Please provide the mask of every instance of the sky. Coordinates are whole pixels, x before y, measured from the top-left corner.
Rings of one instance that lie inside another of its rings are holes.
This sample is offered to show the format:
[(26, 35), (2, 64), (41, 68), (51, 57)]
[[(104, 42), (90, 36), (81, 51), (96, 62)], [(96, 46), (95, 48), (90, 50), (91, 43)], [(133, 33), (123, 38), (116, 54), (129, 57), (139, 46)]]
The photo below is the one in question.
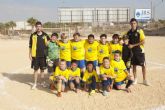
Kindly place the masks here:
[(165, 19), (165, 0), (162, 3), (162, 0), (5, 0), (0, 0), (0, 22), (6, 22), (11, 20), (18, 21), (26, 21), (28, 18), (33, 17), (43, 22), (52, 21), (57, 21), (58, 17), (57, 10), (58, 7), (129, 7), (131, 11), (131, 17), (133, 17), (133, 10), (137, 8), (150, 8), (151, 6), (151, 1), (152, 1), (153, 6), (155, 6), (155, 18), (158, 19)]

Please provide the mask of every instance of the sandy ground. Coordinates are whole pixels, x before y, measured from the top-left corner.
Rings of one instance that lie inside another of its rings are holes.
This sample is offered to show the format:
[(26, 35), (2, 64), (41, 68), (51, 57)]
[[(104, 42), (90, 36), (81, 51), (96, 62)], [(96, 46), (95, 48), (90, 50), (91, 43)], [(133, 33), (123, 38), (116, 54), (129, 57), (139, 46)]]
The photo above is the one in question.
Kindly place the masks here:
[(165, 37), (147, 37), (146, 40), (146, 47), (145, 45), (147, 64), (147, 69), (148, 79), (152, 85), (148, 87), (141, 84), (142, 82), (142, 75), (139, 67), (138, 72), (138, 84), (132, 87), (132, 93), (129, 94), (123, 91), (119, 91), (113, 90), (107, 97), (101, 96), (103, 95), (97, 92), (94, 96), (90, 96), (85, 92), (81, 92), (77, 94), (73, 92), (69, 91), (69, 92), (63, 94), (62, 98), (58, 98), (54, 93), (50, 92), (48, 88), (44, 88), (40, 87), (36, 90), (31, 90), (31, 85), (33, 80), (32, 76), (33, 71), (30, 67), (30, 61), (28, 58), (28, 40), (0, 40), (0, 110), (102, 110), (100, 109), (109, 110), (111, 109), (116, 110), (161, 110), (165, 110), (165, 67)]

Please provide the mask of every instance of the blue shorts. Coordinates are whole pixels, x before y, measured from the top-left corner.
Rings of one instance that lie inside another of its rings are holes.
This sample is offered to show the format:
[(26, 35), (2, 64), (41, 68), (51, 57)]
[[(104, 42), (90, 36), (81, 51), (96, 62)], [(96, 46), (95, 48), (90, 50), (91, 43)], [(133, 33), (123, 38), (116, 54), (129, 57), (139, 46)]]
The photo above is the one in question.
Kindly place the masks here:
[[(93, 61), (92, 61), (94, 65), (95, 69), (97, 65), (98, 67), (98, 62), (99, 61), (95, 60)], [(84, 61), (86, 62), (86, 66), (88, 61)]]
[(71, 65), (71, 61), (66, 61), (67, 67), (70, 67)]
[(120, 81), (122, 82), (115, 82), (116, 87), (117, 86), (121, 86), (120, 85), (124, 84), (124, 81)]
[(78, 66), (80, 69), (85, 68), (85, 60), (77, 60)]

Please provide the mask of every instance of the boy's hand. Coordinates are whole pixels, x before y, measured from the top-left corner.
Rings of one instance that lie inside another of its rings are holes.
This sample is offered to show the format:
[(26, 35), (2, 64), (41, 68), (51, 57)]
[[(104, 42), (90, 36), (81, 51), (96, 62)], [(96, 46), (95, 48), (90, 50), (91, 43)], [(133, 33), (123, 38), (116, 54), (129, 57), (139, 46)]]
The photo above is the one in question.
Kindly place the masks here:
[(32, 62), (32, 57), (30, 53), (29, 56), (29, 58)]
[(131, 49), (135, 46), (134, 45), (129, 44), (129, 48)]

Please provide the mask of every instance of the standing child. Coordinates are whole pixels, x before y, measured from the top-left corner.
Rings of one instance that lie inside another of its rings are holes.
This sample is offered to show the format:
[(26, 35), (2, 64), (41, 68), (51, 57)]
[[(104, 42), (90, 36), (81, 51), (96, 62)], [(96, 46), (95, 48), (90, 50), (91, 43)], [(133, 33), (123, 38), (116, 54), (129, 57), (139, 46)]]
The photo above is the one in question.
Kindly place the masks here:
[(127, 35), (124, 35), (123, 38), (123, 43), (122, 54), (122, 58), (127, 68), (128, 72), (130, 72), (131, 64), (132, 52), (130, 48), (129, 47), (129, 40)]
[(112, 88), (113, 82), (113, 78), (115, 78), (114, 70), (115, 69), (110, 66), (110, 62), (109, 57), (104, 57), (103, 60), (103, 65), (100, 66), (100, 77), (102, 84), (103, 92), (103, 96), (106, 96), (108, 91), (109, 93)]
[(68, 81), (69, 75), (69, 70), (67, 69), (66, 62), (65, 60), (61, 60), (59, 63), (59, 66), (57, 66), (55, 71), (53, 75), (49, 77), (49, 78), (52, 84), (53, 83), (57, 89), (57, 96), (60, 97), (62, 96), (61, 93), (62, 92), (64, 91)]
[(77, 61), (76, 60), (72, 60), (71, 63), (71, 67), (69, 71), (69, 85), (70, 89), (75, 91), (77, 94), (79, 87), (80, 89), (80, 69), (78, 68)]
[(122, 46), (119, 42), (119, 35), (118, 34), (114, 34), (112, 37), (112, 40), (109, 45), (110, 61), (111, 60), (115, 59), (114, 58), (114, 53), (117, 49), (118, 50), (122, 51)]
[(114, 60), (111, 60), (111, 65), (114, 69), (114, 71), (117, 77), (115, 79), (115, 86), (117, 90), (121, 90), (122, 89), (121, 85), (125, 83), (124, 82), (128, 80), (127, 84), (126, 82), (126, 87), (125, 87), (127, 92), (131, 92), (130, 86), (132, 85), (133, 81), (132, 77), (127, 70), (126, 66), (125, 66), (124, 62), (121, 58), (121, 52), (118, 50), (117, 49), (114, 53)]
[(56, 41), (58, 38), (58, 34), (57, 33), (53, 33), (51, 36), (51, 40), (48, 44), (47, 46), (48, 48), (48, 54), (47, 58), (48, 72), (51, 76), (52, 75), (55, 69), (58, 64), (59, 60), (59, 47), (56, 42)]
[(94, 65), (92, 61), (88, 61), (90, 62), (87, 62), (87, 68), (85, 72), (82, 80), (83, 80), (84, 84), (84, 88), (86, 91), (88, 86), (90, 94), (91, 95), (95, 93), (96, 85), (97, 81), (98, 83), (98, 76), (95, 70)]

